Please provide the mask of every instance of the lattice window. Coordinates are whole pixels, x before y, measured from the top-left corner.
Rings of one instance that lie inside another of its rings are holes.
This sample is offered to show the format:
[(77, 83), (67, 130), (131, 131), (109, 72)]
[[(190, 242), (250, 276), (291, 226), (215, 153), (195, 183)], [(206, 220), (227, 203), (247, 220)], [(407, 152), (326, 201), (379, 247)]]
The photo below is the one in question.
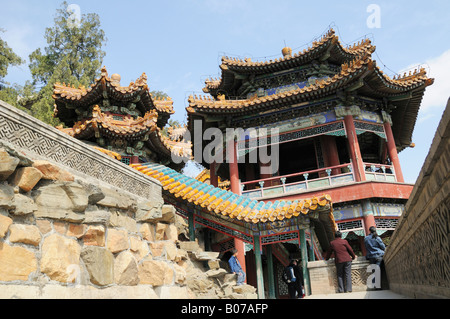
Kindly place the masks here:
[(396, 228), (398, 224), (398, 219), (394, 218), (377, 218), (375, 219), (376, 227), (379, 229), (392, 230)]
[(123, 163), (127, 164), (125, 165), (130, 165), (131, 159), (131, 157), (122, 157), (120, 161)]
[(386, 136), (383, 125), (369, 123), (365, 122), (360, 122), (356, 121), (354, 122), (356, 131), (358, 135), (367, 132), (371, 132), (381, 137), (382, 138), (386, 139)]
[(345, 134), (344, 126), (343, 122), (335, 122), (330, 124), (329, 124), (307, 129), (297, 131), (284, 134), (265, 137), (249, 140), (243, 141), (238, 143), (238, 150), (246, 149), (250, 149), (263, 146), (270, 145), (274, 143), (278, 143), (301, 139), (313, 136), (321, 135), (326, 134), (331, 134), (341, 132)]
[(346, 231), (350, 230), (363, 228), (363, 224), (361, 218), (360, 220), (356, 220), (343, 222), (337, 223), (337, 224), (339, 231)]
[(360, 122), (356, 121), (354, 122), (355, 126), (355, 129), (359, 129), (363, 130), (368, 131), (379, 133), (384, 133), (384, 128), (382, 125), (369, 123), (365, 122)]
[(276, 234), (268, 236), (261, 237), (261, 241), (262, 245), (265, 245), (278, 242), (285, 242), (294, 240), (298, 240), (298, 232), (290, 232), (292, 233)]
[(230, 238), (230, 239), (217, 244), (220, 248), (220, 252), (225, 252), (229, 251), (235, 247), (234, 243), (234, 239), (232, 238)]
[(284, 267), (282, 264), (278, 263), (277, 262), (276, 273), (276, 279), (278, 286), (278, 292), (279, 296), (287, 296), (289, 295), (288, 286), (287, 284), (283, 282), (282, 277), (284, 271)]

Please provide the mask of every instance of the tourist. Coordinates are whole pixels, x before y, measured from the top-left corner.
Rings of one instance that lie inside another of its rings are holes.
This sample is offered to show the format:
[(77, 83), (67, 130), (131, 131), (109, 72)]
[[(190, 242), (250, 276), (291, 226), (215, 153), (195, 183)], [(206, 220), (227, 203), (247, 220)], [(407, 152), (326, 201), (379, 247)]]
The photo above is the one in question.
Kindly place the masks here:
[(296, 288), (295, 290), (297, 293), (297, 298), (300, 299), (304, 297), (303, 288), (304, 284), (303, 277), (303, 272), (301, 267), (300, 266), (300, 261), (296, 260), (295, 259), (294, 274), (297, 279), (295, 283)]
[(367, 253), (365, 258), (370, 261), (370, 264), (375, 264), (380, 266), (385, 252), (385, 246), (383, 242), (376, 232), (376, 227), (372, 226), (369, 228), (370, 234), (364, 238), (364, 242)]
[(352, 285), (351, 272), (352, 262), (356, 257), (351, 247), (347, 241), (342, 238), (342, 233), (338, 231), (335, 234), (336, 239), (332, 241), (328, 250), (325, 254), (325, 259), (329, 260), (333, 252), (334, 252), (335, 263), (336, 267), (338, 283), (338, 293), (348, 292), (352, 292)]
[(290, 299), (295, 299), (303, 297), (302, 288), (302, 284), (303, 278), (302, 273), (300, 269), (297, 264), (297, 260), (291, 258), (290, 264), (284, 268), (284, 273), (282, 279), (286, 283), (288, 287), (288, 291)]
[(232, 273), (237, 275), (237, 284), (238, 286), (243, 284), (245, 280), (246, 276), (239, 262), (237, 257), (238, 251), (236, 248), (233, 248), (231, 252), (232, 252), (232, 256), (230, 258), (228, 262)]

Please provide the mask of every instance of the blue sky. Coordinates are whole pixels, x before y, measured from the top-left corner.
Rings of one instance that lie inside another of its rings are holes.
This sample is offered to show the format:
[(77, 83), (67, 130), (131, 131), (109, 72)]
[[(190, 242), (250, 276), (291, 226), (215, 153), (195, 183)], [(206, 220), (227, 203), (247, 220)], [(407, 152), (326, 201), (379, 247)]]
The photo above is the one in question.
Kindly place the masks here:
[[(158, 1), (74, 0), (67, 3), (79, 5), (82, 14), (96, 12), (100, 17), (101, 25), (108, 40), (104, 48), (106, 56), (103, 62), (110, 74), (120, 73), (123, 86), (138, 78), (144, 72), (148, 75), (150, 89), (164, 91), (173, 99), (176, 113), (172, 118), (183, 122), (186, 118), (185, 108), (189, 94), (201, 94), (205, 79), (209, 77), (220, 77), (219, 63), (222, 56), (250, 57), (254, 60), (267, 60), (281, 57), (281, 49), (286, 45), (291, 47), (295, 53), (304, 49), (332, 26), (344, 44), (351, 44), (365, 37), (370, 38), (377, 49), (373, 57), (389, 76), (421, 64), (437, 82), (426, 91), (413, 137), (416, 147), (399, 153), (406, 182), (414, 183), (421, 169), (450, 94), (450, 82), (447, 75), (450, 71), (450, 2), (446, 0), (416, 1), (402, 1), (352, 0), (348, 1), (252, 0), (184, 0)], [(18, 0), (12, 1), (0, 0), (0, 27), (6, 30), (1, 36), (15, 52), (25, 59), (35, 49), (46, 45), (44, 37), (45, 28), (53, 26), (53, 18), (62, 1), (58, 0)], [(30, 76), (28, 63), (10, 69), (6, 82), (23, 84)], [(374, 28), (366, 22), (375, 12), (366, 10), (373, 3), (380, 9), (380, 28)]]

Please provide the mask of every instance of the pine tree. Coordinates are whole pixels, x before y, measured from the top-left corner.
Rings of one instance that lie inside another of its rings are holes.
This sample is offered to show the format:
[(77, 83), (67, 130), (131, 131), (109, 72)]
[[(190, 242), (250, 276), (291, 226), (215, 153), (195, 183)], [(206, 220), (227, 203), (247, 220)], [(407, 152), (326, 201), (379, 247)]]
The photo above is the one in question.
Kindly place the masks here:
[[(13, 52), (13, 51), (8, 45), (6, 41), (4, 41), (0, 36), (0, 88), (7, 85), (9, 83), (7, 83), (3, 80), (4, 78), (7, 74), (8, 68), (11, 66), (16, 66), (25, 63), (23, 59)], [(6, 31), (0, 28), (0, 33), (1, 33)]]
[(77, 88), (81, 85), (87, 87), (94, 82), (95, 78), (99, 77), (103, 59), (106, 53), (102, 49), (106, 42), (105, 32), (101, 29), (99, 16), (94, 13), (83, 14), (77, 22), (73, 20), (74, 12), (70, 11), (68, 3), (64, 1), (57, 11), (54, 21), (54, 26), (46, 29), (45, 36), (48, 45), (43, 49), (39, 48), (31, 53), (29, 66), (32, 76), (33, 84), (40, 88), (39, 93), (39, 100), (31, 106), (31, 115), (51, 125), (56, 125), (60, 123), (53, 115), (54, 107), (53, 92), (53, 85), (58, 82), (72, 85)]

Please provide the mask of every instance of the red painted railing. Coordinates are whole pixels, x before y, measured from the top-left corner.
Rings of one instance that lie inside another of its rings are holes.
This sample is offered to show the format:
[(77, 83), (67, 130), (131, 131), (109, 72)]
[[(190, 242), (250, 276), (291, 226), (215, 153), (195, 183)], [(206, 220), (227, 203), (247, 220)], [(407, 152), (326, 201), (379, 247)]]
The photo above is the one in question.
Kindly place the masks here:
[(380, 164), (368, 163), (363, 163), (365, 170), (366, 180), (375, 180), (379, 181), (396, 182), (397, 180), (394, 170), (394, 169), (393, 165)]
[[(249, 181), (241, 183), (242, 195), (254, 198), (269, 196), (275, 196), (279, 194), (283, 194), (298, 191), (344, 184), (353, 183), (356, 181), (354, 174), (353, 165), (350, 163), (345, 164), (307, 171), (285, 175)], [(366, 178), (368, 180), (391, 182), (396, 182), (396, 176), (392, 165), (377, 164), (371, 163), (364, 163)]]
[[(282, 194), (290, 192), (296, 189), (309, 189), (313, 188), (331, 186), (337, 183), (347, 183), (355, 181), (352, 164), (343, 164), (334, 166), (302, 172), (280, 176), (276, 176), (268, 178), (244, 182), (241, 183), (242, 191), (242, 195), (253, 193), (254, 197), (263, 197), (265, 192), (273, 193), (273, 192)], [(255, 193), (260, 192), (259, 196)], [(254, 188), (252, 186), (258, 187), (260, 188)]]

